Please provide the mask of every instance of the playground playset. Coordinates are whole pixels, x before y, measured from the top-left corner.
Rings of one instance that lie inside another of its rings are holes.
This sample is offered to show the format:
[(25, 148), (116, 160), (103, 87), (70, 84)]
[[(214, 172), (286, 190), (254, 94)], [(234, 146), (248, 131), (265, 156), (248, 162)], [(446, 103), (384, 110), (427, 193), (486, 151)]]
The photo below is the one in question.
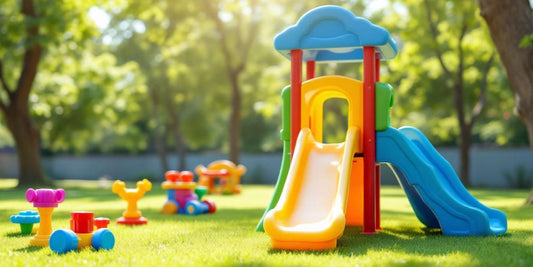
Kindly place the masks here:
[[(507, 231), (507, 218), (503, 212), (486, 207), (469, 194), (458, 178), (453, 168), (437, 151), (420, 131), (409, 126), (398, 129), (390, 127), (390, 110), (393, 104), (393, 89), (389, 84), (379, 82), (380, 61), (394, 59), (398, 50), (395, 42), (386, 30), (338, 6), (323, 6), (314, 9), (303, 15), (297, 23), (280, 33), (274, 40), (274, 46), (282, 55), (291, 60), (291, 83), (282, 92), (282, 110), (283, 116), (281, 136), (284, 148), (281, 169), (271, 202), (257, 227), (258, 231), (264, 231), (271, 237), (272, 248), (295, 250), (322, 250), (335, 248), (346, 225), (363, 226), (363, 234), (373, 234), (380, 229), (379, 199), (380, 173), (379, 164), (390, 166), (407, 196), (418, 219), (429, 228), (440, 228), (444, 235), (500, 235)], [(348, 125), (345, 142), (332, 144), (322, 142), (324, 102), (332, 98), (345, 99), (348, 104)], [(363, 62), (363, 81), (341, 76), (329, 76), (315, 77), (315, 62)], [(302, 82), (302, 62), (306, 63), (306, 81)]]
[(162, 183), (162, 188), (167, 191), (167, 200), (164, 204), (162, 210), (162, 214), (180, 214), (195, 215), (209, 213), (213, 213), (217, 210), (214, 201), (207, 199), (202, 200), (203, 196), (207, 193), (207, 188), (199, 186), (193, 181), (194, 177), (193, 173), (189, 171), (184, 171), (180, 172), (173, 170), (165, 172), (165, 177), (166, 181)]
[[(61, 254), (83, 248), (88, 247), (92, 247), (97, 250), (103, 249), (108, 250), (112, 249), (115, 243), (115, 239), (113, 234), (107, 227), (109, 220), (108, 218), (94, 218), (94, 212), (76, 211), (71, 213), (70, 229), (63, 229), (55, 230), (50, 237), (50, 241), (49, 241), (51, 250), (59, 254)], [(96, 226), (97, 230), (94, 231)]]
[[(199, 178), (198, 182), (199, 186), (203, 186), (207, 188), (207, 194), (237, 194), (241, 192), (241, 178), (246, 172), (246, 168), (242, 165), (236, 165), (232, 162), (227, 160), (219, 160), (211, 163), (207, 167), (200, 165), (196, 167), (195, 171)], [(216, 184), (218, 179), (218, 185)]]
[(40, 217), (37, 211), (26, 210), (20, 212), (16, 215), (12, 215), (9, 220), (13, 223), (20, 224), (21, 234), (31, 234), (33, 230), (33, 225), (40, 222)]
[(145, 224), (149, 221), (141, 215), (141, 213), (138, 209), (137, 204), (138, 200), (142, 198), (145, 194), (147, 192), (151, 190), (152, 186), (151, 182), (146, 179), (141, 180), (143, 181), (137, 181), (135, 189), (127, 189), (125, 184), (122, 180), (117, 180), (113, 183), (112, 188), (112, 192), (118, 195), (127, 202), (127, 209), (123, 213), (121, 218), (117, 219), (117, 224), (132, 225), (138, 225)]

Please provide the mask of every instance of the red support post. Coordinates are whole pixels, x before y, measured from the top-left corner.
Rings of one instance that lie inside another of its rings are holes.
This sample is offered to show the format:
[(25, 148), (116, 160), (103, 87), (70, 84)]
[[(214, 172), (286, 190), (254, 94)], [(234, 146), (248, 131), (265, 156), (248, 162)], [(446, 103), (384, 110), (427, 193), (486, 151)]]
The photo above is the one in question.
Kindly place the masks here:
[(314, 78), (315, 76), (315, 61), (307, 61), (306, 64), (306, 80), (309, 80)]
[(376, 229), (378, 230), (382, 230), (380, 222), (380, 185), (381, 179), (380, 164), (376, 164), (375, 169), (376, 184), (375, 189), (375, 204), (376, 224)]
[(291, 143), (291, 161), (298, 135), (301, 129), (301, 95), (302, 73), (302, 57), (303, 55), (302, 50), (291, 50), (291, 107), (290, 111), (291, 117), (291, 130), (290, 134), (291, 138), (290, 145)]
[[(376, 229), (378, 230), (382, 230), (380, 222), (380, 188), (381, 178), (380, 165), (376, 163), (376, 171), (375, 175), (376, 179), (375, 203), (376, 213)], [(380, 81), (380, 62), (379, 53), (375, 53), (375, 78), (376, 82)]]
[(364, 51), (363, 66), (364, 70), (363, 91), (363, 141), (364, 163), (364, 207), (363, 234), (376, 234), (376, 205), (375, 201), (376, 183), (376, 178), (375, 174), (376, 168), (375, 156), (376, 152), (375, 141), (375, 93), (376, 71), (375, 47), (363, 47)]

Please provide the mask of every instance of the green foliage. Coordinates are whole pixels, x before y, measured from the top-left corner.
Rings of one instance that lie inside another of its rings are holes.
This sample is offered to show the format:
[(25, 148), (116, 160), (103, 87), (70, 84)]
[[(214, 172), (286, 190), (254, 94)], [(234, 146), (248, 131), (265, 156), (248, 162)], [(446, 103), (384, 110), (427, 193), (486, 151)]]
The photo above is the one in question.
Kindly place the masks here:
[[(382, 80), (393, 85), (395, 92), (395, 103), (392, 113), (392, 126), (410, 125), (420, 128), (436, 144), (455, 144), (458, 136), (458, 128), (453, 99), (453, 85), (460, 67), (458, 58), (460, 55), (458, 39), (464, 26), (464, 37), (461, 48), (464, 61), (463, 83), (465, 88), (465, 111), (468, 118), (479, 96), (483, 78), (483, 72), (491, 55), (495, 52), (495, 47), (486, 45), (491, 42), (488, 30), (479, 16), (476, 3), (461, 1), (431, 1), (431, 12), (439, 34), (437, 39), (433, 40), (428, 22), (428, 13), (422, 0), (393, 1), (382, 21), (375, 22), (389, 30), (399, 43), (400, 51), (397, 58), (382, 64)], [(523, 126), (513, 129), (503, 128), (506, 123), (503, 118), (512, 112), (514, 104), (512, 95), (502, 66), (498, 59), (487, 74), (487, 105), (473, 131), (474, 139), (480, 142), (489, 142), (499, 139), (501, 145), (510, 144), (509, 136), (515, 136), (514, 131), (521, 131)], [(442, 64), (436, 56), (436, 49), (442, 51)], [(499, 136), (485, 139), (489, 131)], [(443, 63), (452, 75), (447, 75), (442, 68)], [(494, 131), (495, 121), (499, 125), (498, 130)], [(503, 137), (495, 133), (508, 134)]]
[[(90, 151), (137, 151), (146, 149), (142, 107), (146, 104), (144, 100), (146, 92), (143, 77), (135, 63), (129, 63), (118, 66), (115, 57), (111, 54), (98, 52), (92, 42), (98, 32), (94, 23), (88, 16), (88, 10), (94, 5), (99, 4), (103, 1), (34, 1), (37, 19), (24, 18), (19, 12), (20, 6), (17, 1), (2, 1), (0, 13), (0, 32), (5, 33), (0, 40), (0, 59), (4, 65), (4, 73), (7, 84), (14, 88), (20, 73), (20, 65), (25, 47), (37, 41), (43, 48), (43, 52), (29, 102), (33, 117), (42, 131), (43, 147), (52, 152), (74, 152), (78, 153)], [(40, 34), (36, 40), (25, 40), (25, 29), (34, 23), (38, 25)], [(12, 140), (2, 138), (1, 145), (12, 145)], [(7, 94), (0, 89), (0, 99), (7, 100)], [(1, 125), (0, 136), (5, 131), (5, 127)]]
[[(19, 12), (20, 6), (17, 1), (0, 0), (0, 59), (4, 62), (5, 76), (9, 85), (15, 85), (23, 49), (29, 43), (39, 41), (45, 48), (31, 99), (33, 113), (42, 131), (44, 149), (54, 152), (131, 152), (152, 150), (151, 140), (164, 139), (170, 148), (176, 141), (171, 131), (173, 119), (177, 120), (188, 151), (227, 150), (229, 116), (231, 109), (231, 87), (225, 71), (226, 62), (219, 48), (220, 35), (205, 13), (205, 2), (181, 0), (114, 1), (88, 0), (35, 1), (42, 18), (36, 20), (24, 19)], [(458, 35), (464, 17), (468, 26), (462, 47), (465, 55), (464, 85), (467, 90), (467, 111), (471, 111), (480, 90), (483, 69), (494, 50), (487, 30), (479, 15), (475, 1), (430, 1), (440, 35), (436, 42), (432, 40), (423, 0), (395, 0), (384, 4), (366, 0), (310, 1), (259, 0), (252, 2), (229, 0), (218, 0), (219, 16), (229, 31), (227, 37), (233, 59), (241, 58), (239, 47), (245, 26), (256, 19), (260, 22), (245, 69), (239, 80), (242, 91), (242, 126), (240, 139), (242, 151), (253, 152), (281, 151), (279, 132), (281, 125), (280, 92), (289, 82), (290, 63), (273, 49), (272, 40), (275, 35), (295, 22), (305, 12), (324, 3), (340, 5), (386, 28), (399, 43), (400, 51), (397, 59), (382, 63), (381, 80), (392, 85), (395, 91), (395, 103), (392, 112), (392, 126), (412, 125), (421, 128), (436, 145), (455, 145), (458, 134), (450, 86), (454, 80), (446, 77), (434, 52), (436, 46), (443, 51), (443, 60), (452, 73), (457, 70)], [(514, 101), (501, 64), (497, 58), (487, 76), (489, 90), (486, 109), (473, 129), (474, 142), (503, 145), (527, 145), (525, 129), (512, 112)], [(347, 108), (340, 102), (328, 101), (325, 108), (324, 125), (325, 142), (343, 141)], [(319, 75), (337, 74), (363, 79), (359, 64), (322, 64), (316, 67)], [(111, 18), (110, 25), (99, 30), (87, 13), (90, 8), (97, 8)], [(37, 40), (23, 41), (24, 28), (38, 22), (42, 32)], [(0, 145), (13, 144), (4, 127), (0, 125)], [(257, 4), (260, 12), (254, 17), (249, 16), (251, 4)], [(0, 89), (0, 99), (6, 100), (7, 95)]]
[(46, 62), (41, 65), (42, 69), (33, 93), (30, 98), (37, 123), (41, 126), (45, 146), (52, 151), (81, 152), (93, 151), (106, 152), (121, 150), (134, 152), (146, 149), (145, 133), (142, 122), (146, 117), (143, 111), (147, 104), (143, 78), (136, 64), (132, 62), (117, 66), (115, 57), (107, 52), (96, 56), (86, 51), (77, 55), (70, 54), (60, 62)]
[(519, 44), (519, 48), (523, 48), (532, 47), (533, 45), (533, 34), (531, 34), (523, 37)]

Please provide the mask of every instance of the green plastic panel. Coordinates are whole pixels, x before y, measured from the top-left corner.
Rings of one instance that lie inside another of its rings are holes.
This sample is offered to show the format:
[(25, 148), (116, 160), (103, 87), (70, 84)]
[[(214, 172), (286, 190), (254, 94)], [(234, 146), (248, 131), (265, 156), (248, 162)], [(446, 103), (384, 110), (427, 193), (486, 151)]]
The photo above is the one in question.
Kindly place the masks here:
[(377, 82), (375, 88), (375, 93), (376, 97), (375, 98), (376, 102), (375, 106), (376, 112), (375, 117), (376, 121), (375, 123), (376, 127), (376, 131), (383, 131), (387, 129), (391, 124), (390, 112), (393, 105), (394, 104), (393, 89), (391, 85), (386, 83)]

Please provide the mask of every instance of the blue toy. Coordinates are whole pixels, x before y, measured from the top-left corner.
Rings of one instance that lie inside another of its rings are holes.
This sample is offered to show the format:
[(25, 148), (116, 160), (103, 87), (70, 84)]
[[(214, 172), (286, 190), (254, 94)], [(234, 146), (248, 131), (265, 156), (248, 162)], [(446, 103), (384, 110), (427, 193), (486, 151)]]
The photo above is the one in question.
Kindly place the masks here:
[(40, 219), (38, 212), (29, 210), (25, 210), (18, 213), (18, 215), (12, 215), (9, 220), (13, 223), (20, 224), (21, 234), (28, 234), (32, 233), (33, 228), (33, 224), (38, 223), (39, 223)]

